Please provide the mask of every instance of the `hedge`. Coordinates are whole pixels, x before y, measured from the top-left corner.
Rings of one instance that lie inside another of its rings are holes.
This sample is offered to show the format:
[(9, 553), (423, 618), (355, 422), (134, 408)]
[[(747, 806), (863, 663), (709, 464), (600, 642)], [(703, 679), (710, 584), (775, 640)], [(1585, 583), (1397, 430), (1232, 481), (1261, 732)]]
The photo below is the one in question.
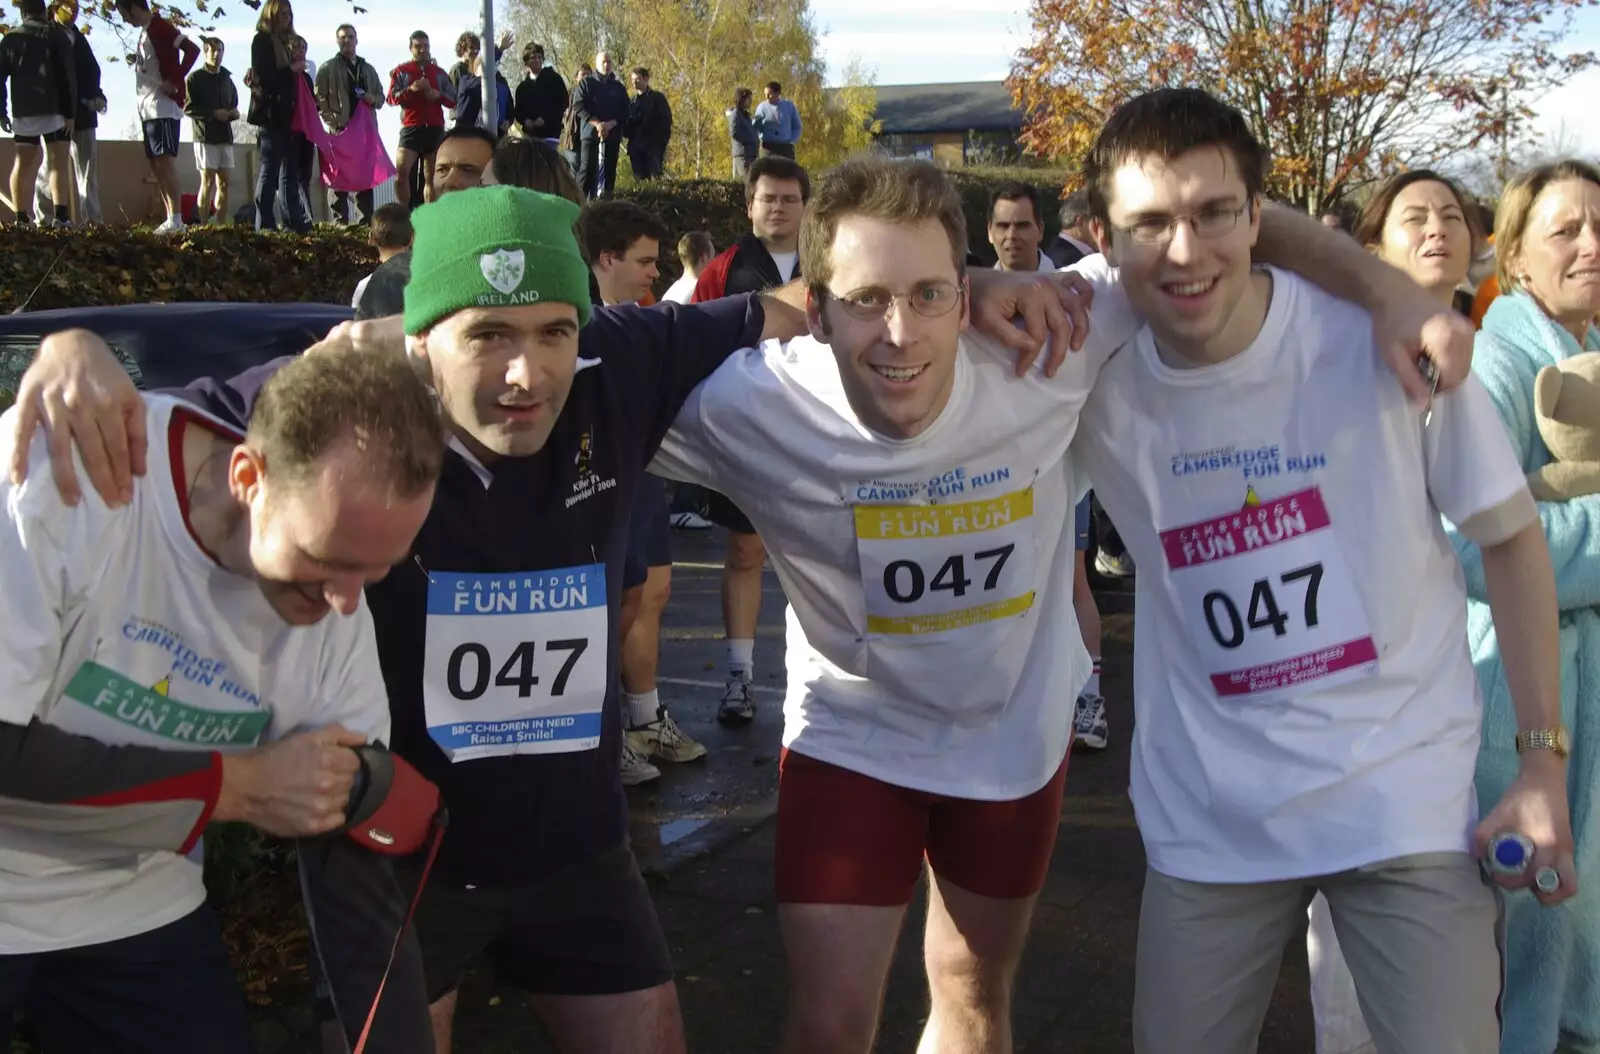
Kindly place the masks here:
[[(122, 228), (26, 229), (0, 229), (0, 312), (10, 312), (25, 304), (31, 310), (153, 302), (210, 300), (348, 303), (358, 281), (374, 267), (377, 258), (360, 233), (337, 227), (318, 227), (311, 235), (260, 234), (243, 227), (194, 227), (175, 237)], [(664, 219), (674, 238), (689, 230), (707, 230), (721, 249), (749, 230), (741, 184), (726, 181), (697, 180), (663, 183), (631, 189), (632, 198)], [(1013, 173), (975, 175), (958, 171), (951, 174), (964, 199), (972, 248), (986, 260), (994, 259), (985, 234), (988, 195), (993, 186)], [(681, 272), (672, 246), (662, 246), (660, 294)], [(1057, 228), (1049, 187), (1044, 186), (1047, 237)], [(1052, 178), (1049, 172), (1031, 173), (1037, 182)]]

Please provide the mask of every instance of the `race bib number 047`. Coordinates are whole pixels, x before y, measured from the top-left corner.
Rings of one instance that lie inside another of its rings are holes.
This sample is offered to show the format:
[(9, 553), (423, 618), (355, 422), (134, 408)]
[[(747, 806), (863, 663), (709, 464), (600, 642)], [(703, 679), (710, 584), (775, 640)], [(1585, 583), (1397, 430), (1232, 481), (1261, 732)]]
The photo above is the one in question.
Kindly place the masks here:
[(554, 570), (511, 574), (436, 573), (429, 576), (424, 683), (424, 698), (430, 735), (452, 761), (516, 754), (582, 751), (598, 747), (606, 688), (607, 602), (603, 564)]
[(858, 506), (855, 510), (856, 532), (869, 633), (876, 635), (911, 635), (936, 633), (1017, 616), (1033, 604), (1033, 492), (1031, 488), (989, 500), (924, 506)]
[(1303, 686), (1320, 689), (1363, 678), (1376, 666), (1377, 648), (1319, 489), (1309, 488), (1222, 516), (1160, 532), (1172, 588), (1182, 618), (1219, 696), (1266, 698)]

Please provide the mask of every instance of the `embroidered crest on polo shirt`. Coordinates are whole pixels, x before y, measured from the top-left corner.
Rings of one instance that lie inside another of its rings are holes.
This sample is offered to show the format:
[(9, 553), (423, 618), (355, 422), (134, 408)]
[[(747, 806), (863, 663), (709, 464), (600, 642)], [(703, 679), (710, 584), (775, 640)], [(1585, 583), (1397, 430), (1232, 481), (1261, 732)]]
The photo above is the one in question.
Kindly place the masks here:
[(494, 289), (503, 294), (511, 294), (521, 285), (525, 272), (525, 254), (523, 249), (508, 250), (499, 249), (480, 256), (480, 268), (485, 278)]

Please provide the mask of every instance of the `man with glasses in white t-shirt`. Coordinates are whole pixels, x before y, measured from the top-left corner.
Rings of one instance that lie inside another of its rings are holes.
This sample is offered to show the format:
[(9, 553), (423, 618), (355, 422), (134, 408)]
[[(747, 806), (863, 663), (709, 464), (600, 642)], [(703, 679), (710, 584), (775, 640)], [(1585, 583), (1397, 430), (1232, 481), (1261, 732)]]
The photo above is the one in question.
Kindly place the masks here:
[[(1267, 156), (1238, 112), (1199, 90), (1162, 89), (1130, 101), (1107, 122), (1084, 167), (1099, 235), (1147, 325), (1109, 360), (1084, 411), (1077, 456), (1137, 562), (1132, 797), (1148, 857), (1136, 968), (1134, 1050), (1139, 1054), (1247, 1054), (1255, 1049), (1285, 944), (1300, 932), (1312, 895), (1325, 894), (1379, 1050), (1412, 1054), (1496, 1054), (1500, 981), (1496, 895), (1475, 859), (1500, 832), (1522, 834), (1535, 846), (1531, 868), (1502, 880), (1554, 905), (1575, 892), (1558, 691), (1556, 604), (1551, 566), (1534, 504), (1491, 402), (1476, 378), (1419, 411), (1380, 363), (1369, 315), (1280, 269), (1251, 267)], [(1441, 523), (1441, 512), (1479, 545), (1525, 748), (1520, 778), (1480, 824), (1472, 788), (1483, 707), (1469, 652), (1463, 574)]]

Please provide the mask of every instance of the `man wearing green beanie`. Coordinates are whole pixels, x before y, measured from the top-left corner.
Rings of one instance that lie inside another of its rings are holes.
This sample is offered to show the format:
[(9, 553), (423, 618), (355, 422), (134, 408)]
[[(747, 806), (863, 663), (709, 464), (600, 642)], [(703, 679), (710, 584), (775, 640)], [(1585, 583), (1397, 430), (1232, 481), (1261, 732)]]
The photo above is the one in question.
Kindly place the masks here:
[[(457, 986), (469, 963), (485, 951), (500, 980), (526, 991), (563, 1054), (619, 1050), (648, 1054), (678, 1054), (685, 1041), (668, 949), (627, 837), (626, 800), (620, 779), (619, 608), (631, 509), (645, 467), (694, 388), (736, 349), (805, 332), (801, 287), (692, 305), (589, 307), (586, 266), (571, 231), (578, 210), (565, 200), (507, 187), (466, 189), (419, 208), (403, 328), (388, 321), (341, 326), (323, 348), (403, 340), (439, 395), (453, 437), (433, 507), (409, 560), (368, 590), (393, 720), (395, 748), (441, 788), (452, 822), (415, 917), (439, 1052), (448, 1054)], [(79, 390), (107, 392), (105, 429), (124, 429), (122, 402), (140, 398), (108, 347), (94, 335), (77, 331), (48, 338), (18, 396), (25, 406), (87, 366), (95, 379)], [(1046, 304), (1066, 346), (1066, 317), (1049, 284), (1000, 276), (975, 296), (972, 314), (1012, 348), (1039, 347), (1009, 321), (1024, 304), (1042, 337)], [(180, 394), (227, 420), (244, 415), (279, 359), (226, 382), (198, 381)], [(114, 502), (120, 482), (104, 457), (84, 460), (92, 482)], [(400, 868), (413, 884), (420, 867)]]

